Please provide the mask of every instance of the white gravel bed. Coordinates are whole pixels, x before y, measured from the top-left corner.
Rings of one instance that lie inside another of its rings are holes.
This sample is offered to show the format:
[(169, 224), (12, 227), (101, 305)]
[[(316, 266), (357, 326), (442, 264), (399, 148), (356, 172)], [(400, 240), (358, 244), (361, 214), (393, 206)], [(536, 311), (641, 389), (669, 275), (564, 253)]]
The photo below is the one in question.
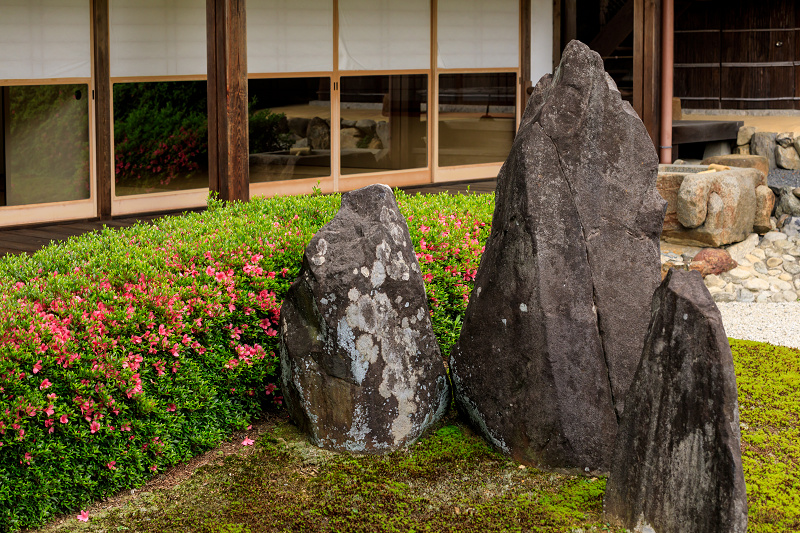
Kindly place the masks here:
[(720, 310), (725, 330), (727, 336), (737, 339), (765, 342), (775, 345), (800, 348), (800, 302), (782, 303), (764, 303), (718, 302), (717, 305)]

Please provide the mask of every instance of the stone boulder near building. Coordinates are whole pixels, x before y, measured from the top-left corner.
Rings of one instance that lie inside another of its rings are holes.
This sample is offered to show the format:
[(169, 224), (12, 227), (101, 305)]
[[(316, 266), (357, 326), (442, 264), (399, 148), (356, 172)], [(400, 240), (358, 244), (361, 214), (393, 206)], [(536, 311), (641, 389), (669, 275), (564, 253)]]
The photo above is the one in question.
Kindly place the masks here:
[(737, 388), (732, 356), (720, 314), (699, 273), (672, 270), (653, 296), (650, 327), (640, 365), (628, 395), (626, 410), (622, 415), (604, 500), (606, 520), (631, 530), (664, 533), (744, 533), (747, 529), (747, 500), (741, 457)]
[(425, 429), (441, 417), (449, 404), (449, 388), (443, 361), (432, 329), (423, 281), (405, 220), (399, 212), (391, 189), (384, 185), (374, 185), (343, 195), (340, 209), (335, 217), (315, 234), (305, 251), (301, 274), (290, 288), (281, 308), (280, 323), (281, 346), (280, 353), (283, 389), (290, 416), (315, 444), (330, 449), (360, 453), (382, 453), (395, 450), (416, 440)]
[(665, 203), (655, 190), (657, 156), (643, 124), (604, 71), (601, 57), (576, 40), (567, 45), (555, 75), (543, 77), (534, 89), (509, 156), (498, 177), (494, 220), (459, 337), (450, 361), (457, 405), (492, 444), (521, 462), (548, 468), (587, 471), (608, 471), (619, 414), (642, 351), (652, 293), (660, 281), (659, 237)]

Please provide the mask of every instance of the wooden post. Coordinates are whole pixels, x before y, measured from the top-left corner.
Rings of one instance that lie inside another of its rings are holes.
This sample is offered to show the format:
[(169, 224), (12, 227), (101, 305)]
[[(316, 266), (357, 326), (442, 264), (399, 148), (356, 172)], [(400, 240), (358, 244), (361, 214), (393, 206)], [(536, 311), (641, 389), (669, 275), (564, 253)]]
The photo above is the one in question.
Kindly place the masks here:
[(113, 174), (112, 165), (113, 150), (111, 138), (111, 130), (112, 126), (109, 39), (109, 0), (92, 0), (91, 7), (93, 31), (93, 63), (94, 85), (93, 96), (95, 119), (95, 170), (97, 182), (97, 215), (102, 220), (108, 220), (111, 216), (111, 195)]
[(564, 0), (563, 20), (564, 30), (562, 49), (572, 40), (577, 39), (577, 0)]
[(660, 65), (661, 33), (660, 28), (661, 6), (661, 0), (635, 0), (634, 5), (634, 78), (633, 97), (634, 109), (642, 120), (655, 146), (658, 146), (660, 123), (659, 117), (660, 101)]
[(223, 201), (249, 200), (248, 123), (248, 96), (245, 0), (207, 0), (208, 111), (209, 159), (209, 189), (219, 193)]
[(533, 84), (531, 77), (531, 41), (532, 37), (531, 18), (531, 11), (532, 9), (531, 0), (521, 0), (520, 5), (520, 37), (521, 41), (520, 56), (520, 67), (519, 108), (518, 117), (520, 117), (524, 111), (528, 100), (528, 90)]

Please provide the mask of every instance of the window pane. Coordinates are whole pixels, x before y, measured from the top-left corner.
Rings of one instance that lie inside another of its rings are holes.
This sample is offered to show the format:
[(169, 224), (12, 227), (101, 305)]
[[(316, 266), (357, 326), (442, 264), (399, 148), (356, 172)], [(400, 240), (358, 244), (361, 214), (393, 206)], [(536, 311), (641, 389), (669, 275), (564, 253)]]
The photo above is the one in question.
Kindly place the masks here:
[(19, 86), (0, 88), (0, 120), (2, 124), (0, 168), (0, 205), (10, 206), (85, 199), (89, 199), (89, 166), (88, 85)]
[(305, 0), (301, 2), (294, 0), (247, 0), (247, 50), (248, 72), (253, 73), (306, 72), (331, 71), (333, 67), (333, 6), (331, 0)]
[(494, 0), (490, 2), (483, 0), (438, 0), (438, 27), (437, 31), (438, 45), (438, 68), (517, 68), (519, 61), (519, 0)]
[(202, 0), (111, 0), (110, 27), (111, 77), (190, 75), (205, 75), (207, 70), (206, 16), (206, 2)]
[(113, 91), (115, 162), (115, 190), (117, 196), (203, 188), (208, 188), (207, 111), (207, 85), (205, 81), (163, 82), (114, 84)]
[(439, 105), (439, 166), (449, 166), (501, 162), (508, 156), (515, 133), (515, 103), (516, 75), (512, 73), (495, 74), (440, 74)]
[(85, 78), (91, 77), (91, 51), (90, 0), (0, 0), (0, 79)]
[(427, 167), (427, 75), (414, 75), (372, 76), (341, 77), (341, 173), (348, 174)]
[(339, 0), (339, 68), (343, 70), (375, 70), (430, 69), (430, 9), (429, 0), (404, 0), (400, 2), (393, 0)]
[(293, 179), (326, 177), (331, 175), (330, 122), (331, 114), (330, 89), (330, 78), (265, 79), (249, 81), (250, 111), (249, 132), (250, 152), (249, 159), (250, 183)]

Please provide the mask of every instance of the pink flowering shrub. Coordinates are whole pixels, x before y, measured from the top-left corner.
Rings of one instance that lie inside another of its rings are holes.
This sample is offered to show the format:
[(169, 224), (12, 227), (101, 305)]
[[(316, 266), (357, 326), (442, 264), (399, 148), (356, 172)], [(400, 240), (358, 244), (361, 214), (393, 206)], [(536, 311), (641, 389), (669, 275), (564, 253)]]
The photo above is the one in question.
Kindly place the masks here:
[[(124, 488), (139, 486), (164, 467), (184, 461), (248, 426), (252, 418), (267, 408), (279, 408), (282, 402), (277, 364), (279, 307), (288, 288), (300, 270), (303, 250), (313, 234), (337, 212), (338, 195), (269, 199), (257, 198), (248, 203), (225, 206), (211, 199), (206, 213), (164, 218), (153, 224), (89, 235), (47, 248), (30, 257), (6, 257), (0, 261), (0, 531), (40, 525), (57, 513), (78, 512), (88, 503)], [(455, 341), (489, 227), (493, 205), (492, 196), (406, 196), (398, 192), (398, 202), (408, 221), (426, 283), (434, 326), (445, 357)]]

